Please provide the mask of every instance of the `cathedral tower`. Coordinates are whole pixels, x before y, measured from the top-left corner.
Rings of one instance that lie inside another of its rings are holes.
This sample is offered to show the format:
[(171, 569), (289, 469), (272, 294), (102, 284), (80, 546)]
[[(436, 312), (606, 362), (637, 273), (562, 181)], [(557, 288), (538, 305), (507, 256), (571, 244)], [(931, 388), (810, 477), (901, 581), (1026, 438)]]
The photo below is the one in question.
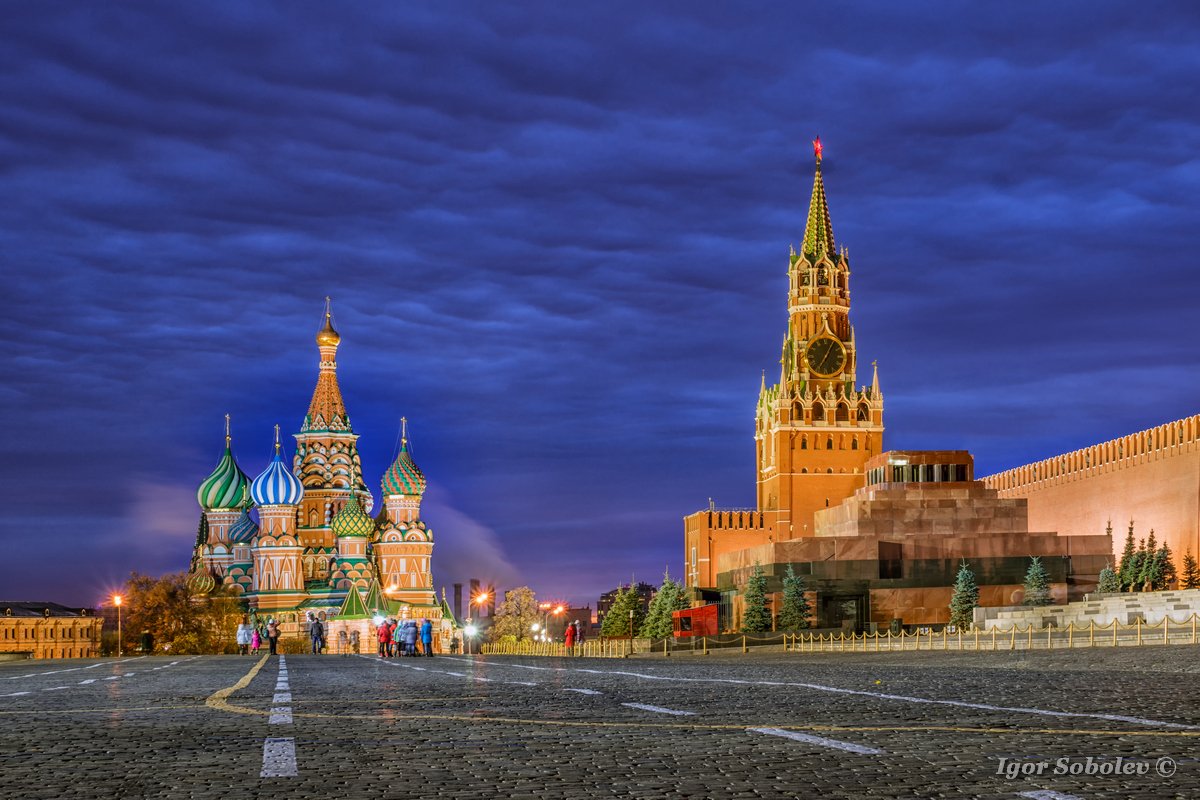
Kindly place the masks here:
[(304, 485), (304, 498), (300, 509), (298, 535), (306, 551), (305, 574), (309, 577), (322, 577), (336, 544), (336, 536), (331, 527), (331, 521), (348, 501), (353, 488), (361, 501), (369, 510), (373, 501), (362, 480), (361, 462), (357, 449), (358, 435), (353, 432), (338, 382), (336, 355), (341, 336), (333, 327), (330, 299), (326, 298), (323, 325), (316, 335), (319, 358), (317, 383), (300, 432), (296, 436), (297, 448), (294, 460), (294, 472)]
[(256, 607), (261, 610), (297, 608), (305, 598), (305, 587), (302, 563), (303, 548), (296, 531), (297, 509), (304, 499), (304, 487), (283, 462), (279, 437), (279, 426), (275, 425), (275, 453), (272, 462), (251, 484), (251, 496), (259, 508), (260, 523), (251, 548), (254, 560), (253, 585)]
[(422, 616), (440, 617), (432, 584), (431, 561), (433, 546), (433, 533), (420, 518), (420, 503), (426, 487), (426, 479), (409, 452), (406, 420), (402, 419), (401, 450), (381, 481), (386, 517), (380, 522), (374, 547), (378, 565), (379, 580), (388, 597), (421, 608)]
[(195, 571), (207, 572), (218, 579), (224, 576), (234, 560), (232, 529), (239, 518), (250, 505), (249, 478), (238, 465), (231, 451), (230, 415), (225, 415), (225, 450), (213, 472), (203, 481), (197, 491), (197, 500), (203, 511), (203, 541), (198, 541), (193, 561)]

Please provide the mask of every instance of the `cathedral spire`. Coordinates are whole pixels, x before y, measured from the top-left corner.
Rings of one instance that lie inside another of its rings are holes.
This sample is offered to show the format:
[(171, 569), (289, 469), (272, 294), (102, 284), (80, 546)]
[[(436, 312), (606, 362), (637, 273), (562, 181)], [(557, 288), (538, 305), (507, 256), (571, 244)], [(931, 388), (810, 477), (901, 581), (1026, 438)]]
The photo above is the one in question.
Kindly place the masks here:
[(836, 256), (835, 243), (826, 198), (821, 169), (823, 147), (818, 136), (813, 142), (815, 162), (815, 172), (812, 192), (802, 248), (803, 255), (813, 262), (823, 254), (828, 254), (831, 258)]
[(320, 356), (318, 379), (301, 432), (322, 431), (352, 431), (336, 375), (336, 352), (340, 342), (340, 334), (333, 328), (332, 319), (331, 300), (325, 297), (324, 324), (315, 336)]
[(880, 389), (879, 388), (877, 361), (872, 361), (873, 375), (871, 394), (872, 400), (878, 398)]

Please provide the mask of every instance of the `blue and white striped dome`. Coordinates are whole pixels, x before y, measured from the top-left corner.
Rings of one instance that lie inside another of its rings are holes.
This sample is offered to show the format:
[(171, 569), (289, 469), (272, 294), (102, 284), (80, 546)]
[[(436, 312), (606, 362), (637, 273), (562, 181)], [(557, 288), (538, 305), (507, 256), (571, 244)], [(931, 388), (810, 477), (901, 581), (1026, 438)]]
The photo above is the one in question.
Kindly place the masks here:
[(278, 505), (298, 505), (304, 494), (303, 484), (296, 478), (283, 462), (280, 451), (278, 426), (276, 426), (275, 454), (271, 464), (251, 483), (251, 495), (257, 506)]
[(249, 515), (248, 510), (244, 509), (240, 517), (231, 527), (229, 533), (229, 538), (231, 543), (243, 543), (250, 542), (258, 532), (258, 526)]

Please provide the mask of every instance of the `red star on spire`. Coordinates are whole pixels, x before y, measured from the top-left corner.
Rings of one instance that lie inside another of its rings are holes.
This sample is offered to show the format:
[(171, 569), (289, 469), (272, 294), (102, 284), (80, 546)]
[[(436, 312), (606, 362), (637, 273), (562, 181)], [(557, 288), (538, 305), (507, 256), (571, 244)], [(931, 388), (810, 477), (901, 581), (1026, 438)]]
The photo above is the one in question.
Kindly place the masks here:
[(822, 160), (823, 148), (819, 136), (817, 136), (812, 142), (816, 161), (820, 162)]

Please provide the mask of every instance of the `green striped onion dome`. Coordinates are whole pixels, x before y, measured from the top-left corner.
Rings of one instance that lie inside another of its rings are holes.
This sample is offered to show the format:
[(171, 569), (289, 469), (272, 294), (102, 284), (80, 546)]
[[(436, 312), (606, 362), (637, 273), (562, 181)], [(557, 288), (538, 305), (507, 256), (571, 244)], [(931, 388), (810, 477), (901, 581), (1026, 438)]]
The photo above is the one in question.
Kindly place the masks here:
[(402, 440), (401, 451), (382, 479), (382, 487), (384, 495), (421, 495), (426, 489), (426, 478), (414, 462), (409, 453), (406, 440)]
[(206, 511), (225, 509), (238, 509), (246, 507), (250, 504), (249, 491), (249, 478), (238, 466), (227, 443), (224, 453), (217, 466), (200, 486), (197, 492), (198, 503)]
[(235, 523), (231, 526), (229, 536), (231, 543), (241, 543), (250, 542), (254, 536), (258, 533), (258, 526), (249, 515), (248, 509), (244, 509), (241, 515)]
[(338, 537), (368, 537), (374, 532), (375, 524), (371, 517), (367, 515), (358, 501), (357, 494), (352, 491), (349, 500), (333, 518), (330, 524), (334, 535)]

